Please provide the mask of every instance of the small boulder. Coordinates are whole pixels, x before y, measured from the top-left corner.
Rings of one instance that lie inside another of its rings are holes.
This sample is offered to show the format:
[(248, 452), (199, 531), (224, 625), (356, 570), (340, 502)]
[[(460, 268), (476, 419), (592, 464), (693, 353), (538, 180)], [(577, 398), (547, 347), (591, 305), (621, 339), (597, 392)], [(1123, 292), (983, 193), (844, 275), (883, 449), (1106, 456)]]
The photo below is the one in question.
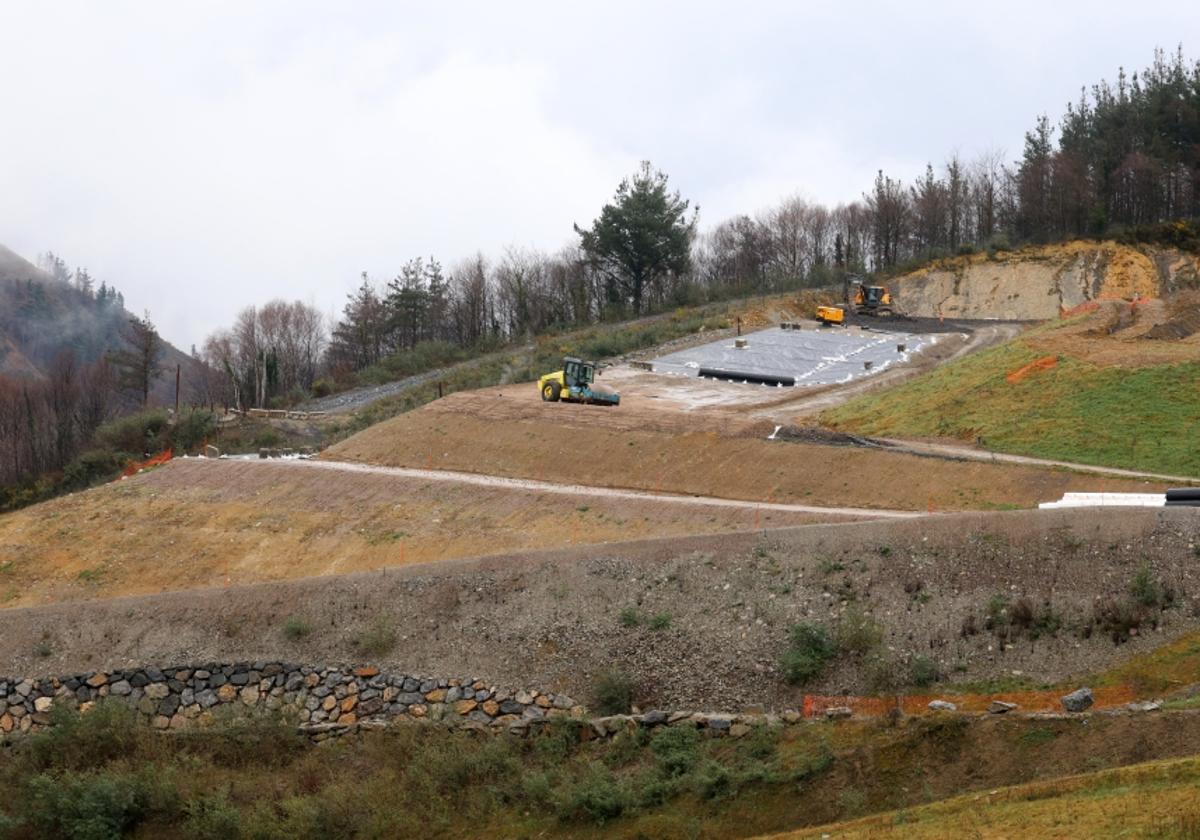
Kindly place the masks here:
[(665, 711), (657, 710), (653, 710), (644, 714), (641, 718), (641, 725), (648, 727), (660, 726), (666, 724), (668, 720), (668, 715)]
[(706, 722), (707, 728), (715, 733), (722, 734), (729, 731), (732, 725), (732, 717), (723, 715), (706, 716)]
[(162, 700), (170, 693), (170, 689), (168, 685), (164, 683), (153, 683), (146, 686), (145, 691), (146, 696), (156, 700)]
[(1090, 688), (1083, 687), (1061, 698), (1060, 701), (1064, 709), (1068, 712), (1083, 712), (1095, 703), (1093, 693)]
[(1003, 714), (1014, 710), (1018, 708), (1018, 704), (998, 700), (994, 700), (989, 704), (988, 711), (992, 714)]
[(949, 702), (944, 700), (936, 699), (929, 702), (927, 707), (932, 711), (957, 711), (957, 705), (951, 702)]
[(849, 718), (853, 715), (853, 711), (850, 707), (844, 706), (838, 706), (826, 709), (824, 713), (827, 719), (842, 719)]

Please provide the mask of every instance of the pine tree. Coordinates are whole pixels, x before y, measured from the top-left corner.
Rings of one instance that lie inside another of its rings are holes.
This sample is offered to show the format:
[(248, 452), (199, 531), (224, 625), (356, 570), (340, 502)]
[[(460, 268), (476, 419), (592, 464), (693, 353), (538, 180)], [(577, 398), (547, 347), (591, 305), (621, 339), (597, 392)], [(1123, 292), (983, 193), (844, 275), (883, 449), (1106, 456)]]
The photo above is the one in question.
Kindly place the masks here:
[(575, 228), (591, 264), (618, 288), (630, 302), (635, 316), (641, 314), (647, 296), (658, 292), (665, 276), (685, 273), (690, 265), (690, 246), (695, 233), (696, 214), (688, 215), (689, 204), (678, 192), (668, 193), (668, 178), (664, 173), (652, 170), (647, 160), (633, 176), (622, 181), (612, 203), (605, 205), (590, 229)]
[(163, 344), (147, 312), (143, 318), (130, 317), (120, 333), (124, 347), (110, 354), (110, 362), (116, 371), (118, 386), (138, 398), (143, 408), (148, 405), (149, 394), (154, 383), (163, 373), (160, 362), (163, 350)]

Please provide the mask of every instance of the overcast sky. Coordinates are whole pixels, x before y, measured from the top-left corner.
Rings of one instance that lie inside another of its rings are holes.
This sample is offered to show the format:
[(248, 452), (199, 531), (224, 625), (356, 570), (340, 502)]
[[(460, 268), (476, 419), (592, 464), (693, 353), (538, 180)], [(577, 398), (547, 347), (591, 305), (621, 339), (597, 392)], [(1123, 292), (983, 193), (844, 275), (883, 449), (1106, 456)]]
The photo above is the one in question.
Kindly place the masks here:
[(165, 337), (186, 349), (247, 305), (283, 296), (337, 312), (363, 270), (384, 281), (412, 256), (433, 254), (448, 265), (479, 250), (494, 256), (510, 244), (555, 249), (573, 240), (572, 223), (589, 224), (623, 175), (648, 158), (700, 209), (703, 228), (737, 212), (755, 212), (793, 193), (831, 204), (858, 198), (879, 167), (907, 179), (955, 149), (968, 157), (990, 147), (1018, 156), (1023, 133), (1041, 111), (1056, 117), (1082, 86), (1149, 63), (1155, 45), (1200, 52), (1200, 14), (1190, 2), (1062, 3), (643, 2), (447, 3), (359, 2), (0, 2), (0, 242), (31, 259), (48, 248), (122, 289), (130, 310), (148, 309)]

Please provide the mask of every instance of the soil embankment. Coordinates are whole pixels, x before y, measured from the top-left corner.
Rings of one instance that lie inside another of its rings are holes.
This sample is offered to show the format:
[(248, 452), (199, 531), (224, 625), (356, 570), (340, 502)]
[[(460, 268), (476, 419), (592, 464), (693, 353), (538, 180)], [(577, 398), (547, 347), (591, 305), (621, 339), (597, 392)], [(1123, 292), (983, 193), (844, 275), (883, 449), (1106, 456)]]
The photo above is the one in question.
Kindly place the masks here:
[[(974, 680), (1019, 674), (1037, 683), (1100, 670), (1197, 626), (1196, 546), (1200, 544), (1200, 520), (1191, 509), (1159, 510), (1011, 512), (795, 528), (761, 533), (690, 537), (527, 553), (329, 577), (0, 611), (0, 658), (13, 673), (50, 675), (155, 663), (237, 660), (363, 662), (406, 673), (462, 673), (505, 686), (535, 685), (586, 699), (598, 674), (615, 667), (632, 675), (643, 707), (697, 708), (796, 707), (802, 690), (785, 686), (778, 664), (792, 625), (803, 620), (835, 629), (849, 616), (865, 616), (880, 629), (874, 659), (841, 657), (806, 689), (826, 694), (866, 691), (882, 666), (902, 683), (914, 657), (927, 657), (948, 680)], [(1164, 598), (1162, 608), (1143, 613), (1138, 631), (1119, 646), (1112, 639), (1104, 605), (1128, 605), (1132, 582), (1142, 567)], [(1000, 609), (1019, 611), (1024, 600), (1049, 621), (988, 627)], [(364, 635), (388, 631), (395, 646), (368, 654), (360, 647)], [(284, 625), (296, 615), (314, 629), (303, 639), (288, 640)]]
[(1051, 468), (927, 458), (885, 451), (767, 441), (774, 428), (772, 422), (734, 413), (702, 410), (682, 411), (646, 391), (622, 392), (622, 405), (615, 409), (541, 402), (530, 385), (452, 395), (424, 408), (378, 424), (327, 450), (325, 458), (400, 467), (455, 470), (507, 477), (769, 502), (927, 511), (1032, 507), (1071, 491), (1152, 492), (1163, 486), (1131, 479), (1086, 476)]

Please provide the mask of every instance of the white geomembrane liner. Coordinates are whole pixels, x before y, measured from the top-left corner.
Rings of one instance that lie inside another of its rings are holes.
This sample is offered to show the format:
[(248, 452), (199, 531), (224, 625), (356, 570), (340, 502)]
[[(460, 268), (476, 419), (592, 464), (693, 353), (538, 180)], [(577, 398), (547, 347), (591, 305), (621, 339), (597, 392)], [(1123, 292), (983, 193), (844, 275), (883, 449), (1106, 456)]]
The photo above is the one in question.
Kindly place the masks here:
[[(676, 352), (654, 360), (654, 372), (698, 377), (700, 367), (756, 374), (795, 377), (797, 386), (819, 386), (843, 383), (880, 372), (893, 365), (907, 362), (911, 354), (938, 342), (936, 334), (916, 335), (906, 333), (833, 329), (817, 330), (786, 330), (776, 327), (743, 335), (747, 347), (737, 348), (733, 337)], [(903, 353), (897, 349), (899, 345), (905, 345)], [(869, 370), (863, 363), (872, 362)]]

